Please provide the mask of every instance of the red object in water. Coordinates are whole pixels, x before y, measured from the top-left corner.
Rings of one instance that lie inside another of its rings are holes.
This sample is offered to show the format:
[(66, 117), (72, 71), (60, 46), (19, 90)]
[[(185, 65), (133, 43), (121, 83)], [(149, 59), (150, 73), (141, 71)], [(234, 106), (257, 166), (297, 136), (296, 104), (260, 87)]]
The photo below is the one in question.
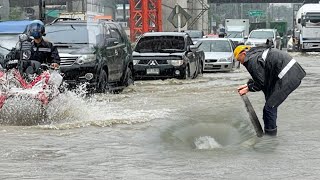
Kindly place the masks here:
[[(23, 89), (31, 89), (41, 81), (43, 81), (42, 88), (34, 98), (38, 99), (40, 101), (45, 105), (49, 103), (49, 98), (47, 94), (46, 94), (44, 90), (50, 87), (48, 85), (50, 77), (50, 73), (46, 71), (41, 74), (34, 79), (34, 80), (29, 83), (26, 82), (18, 70), (14, 70), (14, 75), (16, 80), (17, 79), (18, 80), (20, 84)], [(4, 104), (7, 97), (11, 96), (10, 93), (11, 92), (1, 92), (0, 90), (0, 110)], [(6, 74), (4, 72), (0, 71), (0, 80), (1, 82), (1, 78)]]
[(5, 101), (7, 97), (2, 95), (0, 95), (0, 110), (4, 104)]
[(149, 32), (158, 32), (162, 31), (162, 0), (130, 0), (130, 37), (132, 42), (134, 42), (138, 37), (144, 33)]

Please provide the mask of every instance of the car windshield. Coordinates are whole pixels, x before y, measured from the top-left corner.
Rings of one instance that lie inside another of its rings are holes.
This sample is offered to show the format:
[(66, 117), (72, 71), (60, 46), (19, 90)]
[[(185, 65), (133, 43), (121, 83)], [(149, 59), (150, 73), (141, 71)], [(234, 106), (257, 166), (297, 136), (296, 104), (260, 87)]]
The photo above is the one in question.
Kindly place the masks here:
[(9, 52), (7, 49), (1, 46), (0, 47), (0, 55), (3, 55), (4, 56), (8, 54)]
[(306, 26), (320, 26), (320, 13), (307, 13), (305, 21), (306, 21)]
[(228, 38), (243, 38), (243, 33), (241, 32), (228, 32), (227, 35)]
[(0, 45), (0, 46), (10, 49), (16, 46), (17, 43), (19, 39), (18, 40), (19, 35), (17, 34), (0, 34), (0, 40), (1, 38)]
[(158, 52), (174, 50), (177, 51), (183, 51), (185, 48), (185, 41), (183, 36), (145, 36), (140, 39), (135, 48), (135, 51), (138, 52)]
[(188, 33), (191, 38), (202, 38), (203, 36), (203, 35), (202, 31), (186, 31), (184, 32)]
[(232, 52), (230, 44), (227, 40), (215, 40), (217, 41), (213, 40), (211, 41), (205, 40), (207, 41), (202, 41), (201, 46), (200, 44), (199, 49), (204, 51), (205, 52)]
[(250, 38), (261, 39), (265, 39), (274, 38), (274, 33), (271, 31), (252, 31), (252, 32), (249, 37)]
[(98, 26), (75, 25), (53, 25), (51, 26), (47, 26), (46, 29), (46, 39), (56, 44), (83, 44), (96, 43), (96, 34), (98, 34), (98, 32), (94, 32), (99, 28), (97, 28)]

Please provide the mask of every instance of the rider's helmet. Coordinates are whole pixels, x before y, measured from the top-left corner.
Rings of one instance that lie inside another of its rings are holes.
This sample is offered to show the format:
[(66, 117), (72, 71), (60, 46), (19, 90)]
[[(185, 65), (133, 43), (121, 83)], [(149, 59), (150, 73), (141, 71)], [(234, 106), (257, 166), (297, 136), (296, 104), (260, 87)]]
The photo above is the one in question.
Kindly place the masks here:
[(39, 20), (34, 20), (28, 27), (28, 31), (29, 35), (36, 39), (40, 39), (44, 34), (45, 36), (45, 27), (43, 22)]

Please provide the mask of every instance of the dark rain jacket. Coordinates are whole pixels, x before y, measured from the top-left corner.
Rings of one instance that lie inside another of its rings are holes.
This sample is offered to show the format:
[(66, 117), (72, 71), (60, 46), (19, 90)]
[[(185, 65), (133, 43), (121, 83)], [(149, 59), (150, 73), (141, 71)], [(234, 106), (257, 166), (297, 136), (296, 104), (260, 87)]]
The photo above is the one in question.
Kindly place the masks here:
[(249, 80), (248, 84), (249, 90), (253, 92), (262, 90), (264, 92), (266, 100), (266, 104), (270, 107), (276, 107), (280, 105), (289, 95), (292, 92), (301, 84), (301, 80), (306, 76), (306, 74), (302, 67), (290, 56), (286, 53), (277, 49), (271, 48), (261, 47), (256, 48), (252, 48), (247, 52), (245, 60), (244, 65), (252, 77), (252, 80)]
[(35, 60), (40, 62), (41, 63), (51, 64), (52, 63), (56, 63), (60, 64), (60, 59), (57, 48), (50, 42), (46, 41), (42, 39), (42, 41), (38, 44), (33, 41), (32, 43), (32, 47), (30, 60)]

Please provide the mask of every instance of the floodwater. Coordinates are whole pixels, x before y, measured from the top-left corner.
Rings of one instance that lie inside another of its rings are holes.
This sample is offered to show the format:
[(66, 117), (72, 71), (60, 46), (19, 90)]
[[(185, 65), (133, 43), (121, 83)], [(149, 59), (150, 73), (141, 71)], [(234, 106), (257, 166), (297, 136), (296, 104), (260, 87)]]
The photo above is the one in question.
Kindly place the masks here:
[[(0, 145), (0, 179), (159, 179), (317, 179), (320, 175), (320, 118), (320, 55), (316, 53), (303, 55), (298, 53), (292, 53), (296, 60), (305, 68), (307, 75), (300, 87), (281, 105), (278, 111), (278, 136), (274, 138), (267, 137), (257, 138), (251, 124), (243, 103), (236, 91), (237, 86), (245, 83), (250, 76), (244, 68), (228, 73), (210, 73), (196, 79), (184, 81), (175, 79), (150, 81), (138, 81), (121, 94), (96, 95), (90, 98), (84, 98), (69, 91), (62, 95), (50, 104), (46, 113), (47, 119), (34, 120), (42, 113), (34, 109), (40, 108), (27, 102), (22, 105), (10, 100), (0, 112)], [(262, 93), (250, 93), (248, 95), (261, 121), (264, 98)], [(17, 126), (19, 121), (30, 122), (27, 126)]]

